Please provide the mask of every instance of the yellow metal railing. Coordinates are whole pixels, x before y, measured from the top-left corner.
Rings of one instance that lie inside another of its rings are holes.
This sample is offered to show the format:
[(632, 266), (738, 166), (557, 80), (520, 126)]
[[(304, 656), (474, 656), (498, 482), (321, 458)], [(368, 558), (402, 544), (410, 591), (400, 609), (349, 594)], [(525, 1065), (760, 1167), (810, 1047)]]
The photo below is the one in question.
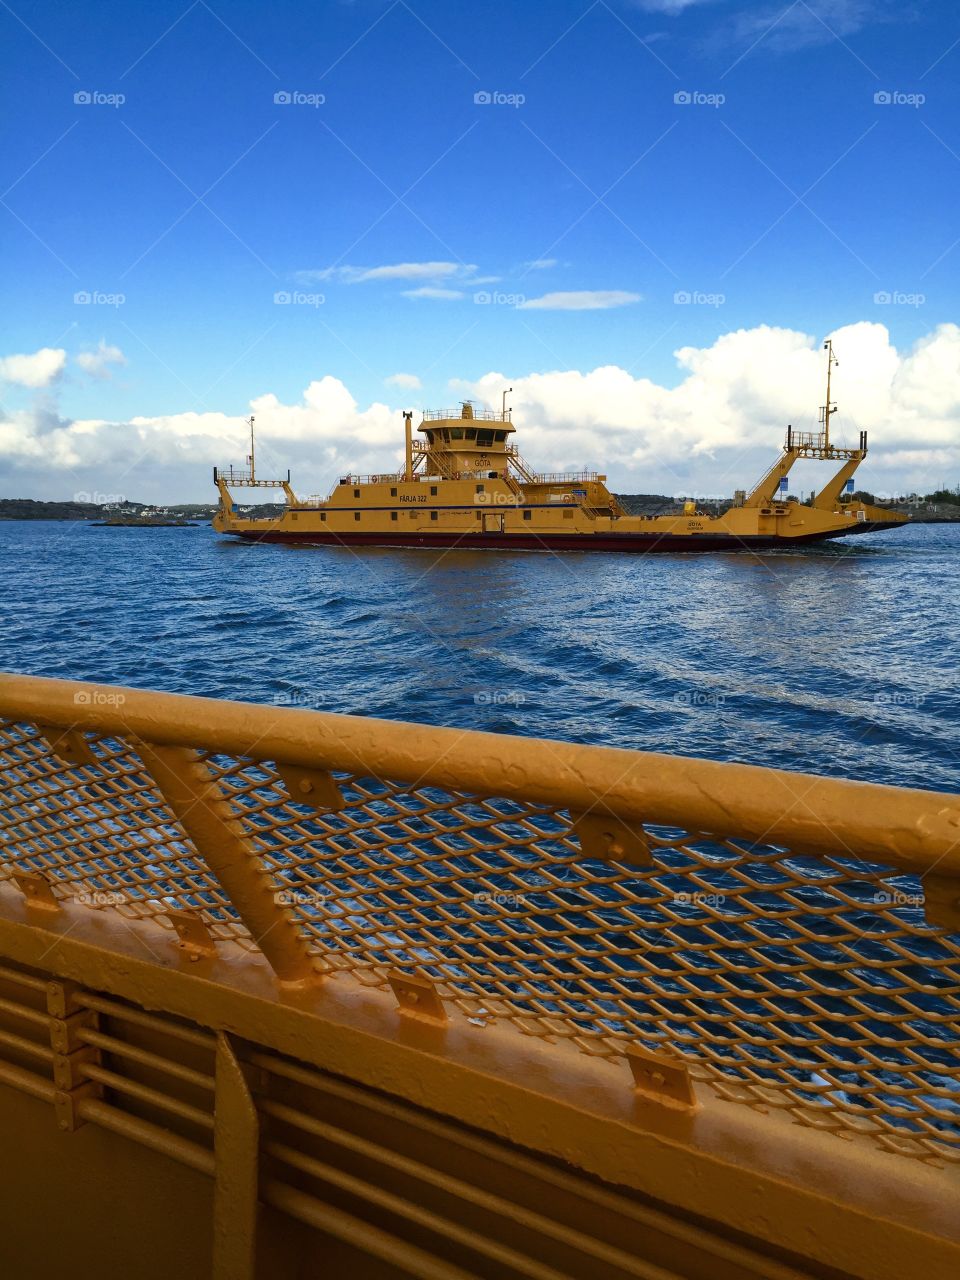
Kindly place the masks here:
[(469, 412), (464, 412), (464, 406), (460, 405), (456, 409), (444, 410), (422, 411), (422, 421), (442, 421), (449, 420), (459, 422), (467, 421), (490, 422), (510, 422), (509, 411), (505, 414), (498, 411), (479, 409), (469, 405)]
[(694, 1105), (698, 1091), (786, 1114), (806, 1127), (867, 1138), (884, 1149), (937, 1162), (960, 1159), (960, 798), (751, 767), (18, 676), (0, 676), (0, 875), (37, 902), (90, 908), (110, 919), (160, 924), (202, 954), (226, 947), (266, 960), (283, 987), (295, 992), (330, 974), (393, 992), (402, 1006), (429, 1020), (457, 1010), (475, 1030), (504, 1023), (550, 1045), (565, 1042), (596, 1058), (630, 1062), (637, 1086), (680, 1108)]

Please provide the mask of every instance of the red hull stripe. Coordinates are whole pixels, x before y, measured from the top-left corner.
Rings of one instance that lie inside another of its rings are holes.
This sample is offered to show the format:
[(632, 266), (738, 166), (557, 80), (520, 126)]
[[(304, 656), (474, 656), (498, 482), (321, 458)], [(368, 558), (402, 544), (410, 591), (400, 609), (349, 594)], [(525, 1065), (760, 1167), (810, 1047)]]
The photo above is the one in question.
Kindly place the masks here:
[(417, 549), (479, 549), (549, 551), (684, 552), (753, 550), (797, 545), (901, 526), (859, 522), (850, 528), (826, 533), (784, 537), (757, 535), (739, 537), (727, 534), (670, 535), (662, 534), (619, 534), (550, 535), (483, 533), (479, 532), (459, 533), (406, 534), (346, 532), (342, 533), (287, 531), (224, 531), (248, 541), (348, 547), (360, 546)]

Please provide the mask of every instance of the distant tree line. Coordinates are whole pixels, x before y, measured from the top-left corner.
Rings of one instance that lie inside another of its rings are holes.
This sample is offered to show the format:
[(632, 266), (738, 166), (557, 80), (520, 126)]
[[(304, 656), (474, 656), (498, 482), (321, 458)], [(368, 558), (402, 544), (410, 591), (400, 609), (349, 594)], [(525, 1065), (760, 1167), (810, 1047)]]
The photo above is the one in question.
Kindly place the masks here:
[[(960, 506), (960, 486), (952, 490), (944, 488), (925, 495), (914, 493), (909, 494), (895, 500), (897, 502), (907, 503), (911, 502), (940, 503)], [(877, 501), (876, 495), (868, 491), (860, 490), (851, 495), (854, 500), (858, 500), (871, 504)], [(885, 502), (888, 499), (880, 499)]]

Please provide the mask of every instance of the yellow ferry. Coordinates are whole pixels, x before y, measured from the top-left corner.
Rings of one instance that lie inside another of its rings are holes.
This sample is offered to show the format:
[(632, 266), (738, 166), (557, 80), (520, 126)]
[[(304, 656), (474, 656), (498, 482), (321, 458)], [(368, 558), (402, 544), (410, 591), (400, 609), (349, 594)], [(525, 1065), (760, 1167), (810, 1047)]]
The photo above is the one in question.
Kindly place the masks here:
[[(515, 431), (508, 411), (477, 410), (469, 401), (452, 411), (423, 412), (420, 442), (413, 439), (412, 412), (405, 412), (405, 464), (398, 473), (342, 476), (326, 499), (298, 499), (287, 479), (259, 479), (256, 474), (252, 417), (248, 469), (213, 468), (221, 502), (213, 523), (215, 530), (250, 540), (418, 548), (498, 548), (536, 550), (661, 551), (742, 550), (802, 544), (899, 527), (907, 521), (906, 515), (846, 498), (853, 475), (867, 453), (867, 433), (861, 430), (858, 448), (839, 447), (830, 441), (831, 374), (836, 358), (828, 340), (827, 396), (817, 433), (788, 430), (781, 455), (752, 492), (736, 491), (733, 506), (721, 515), (708, 515), (686, 501), (682, 513), (652, 516), (630, 515), (606, 485), (606, 476), (595, 472), (537, 473), (523, 460), (511, 438)], [(843, 463), (809, 505), (786, 499), (786, 476), (799, 458)], [(238, 514), (230, 491), (237, 488), (281, 488), (287, 505), (278, 517), (252, 518)]]

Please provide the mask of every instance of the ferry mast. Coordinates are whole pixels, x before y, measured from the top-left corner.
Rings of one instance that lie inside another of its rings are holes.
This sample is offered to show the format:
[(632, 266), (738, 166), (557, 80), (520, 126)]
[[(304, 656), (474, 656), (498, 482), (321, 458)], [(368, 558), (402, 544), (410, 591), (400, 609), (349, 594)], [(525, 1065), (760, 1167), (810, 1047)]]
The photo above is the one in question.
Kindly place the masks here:
[(250, 431), (250, 453), (247, 459), (250, 467), (250, 481), (255, 483), (255, 448), (254, 425), (255, 418), (252, 414), (247, 421)]
[(837, 405), (831, 402), (831, 377), (833, 367), (839, 363), (834, 353), (831, 337), (824, 344), (824, 349), (828, 351), (827, 372), (826, 403), (820, 410), (820, 424), (824, 427), (823, 438), (823, 449), (828, 452), (830, 448), (829, 432), (831, 415), (837, 411)]

